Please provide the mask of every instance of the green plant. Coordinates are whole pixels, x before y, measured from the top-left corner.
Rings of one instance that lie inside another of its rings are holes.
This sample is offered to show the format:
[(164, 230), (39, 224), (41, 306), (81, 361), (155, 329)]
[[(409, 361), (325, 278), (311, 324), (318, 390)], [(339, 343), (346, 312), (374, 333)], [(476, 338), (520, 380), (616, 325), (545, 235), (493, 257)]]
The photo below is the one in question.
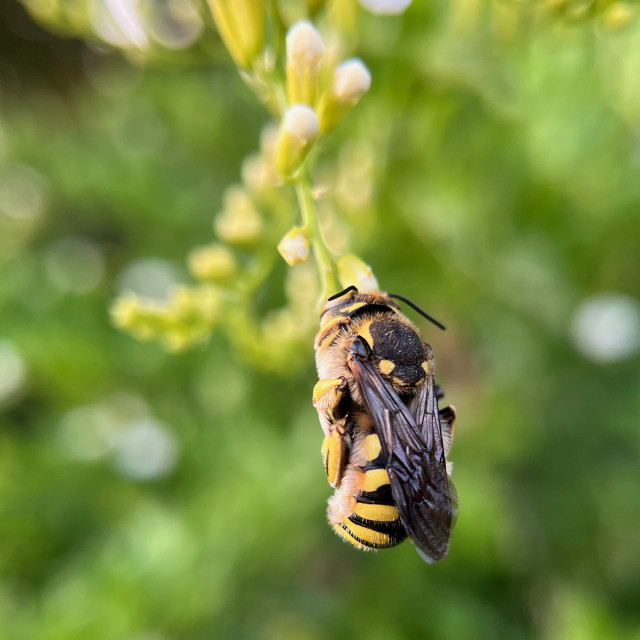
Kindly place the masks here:
[(277, 353), (297, 351), (300, 343), (308, 338), (313, 322), (308, 312), (318, 295), (306, 269), (289, 276), (287, 305), (261, 318), (253, 309), (255, 297), (274, 267), (275, 247), (291, 267), (306, 262), (312, 252), (319, 281), (319, 300), (325, 300), (343, 285), (354, 284), (365, 290), (378, 288), (371, 269), (357, 256), (347, 250), (336, 255), (326, 244), (317, 204), (322, 194), (315, 183), (314, 172), (320, 152), (319, 145), (342, 121), (370, 87), (372, 77), (364, 64), (357, 58), (343, 60), (349, 45), (344, 36), (343, 25), (351, 19), (356, 6), (349, 2), (334, 3), (330, 9), (317, 2), (307, 10), (322, 22), (329, 46), (309, 19), (295, 21), (291, 27), (274, 2), (210, 0), (209, 4), (219, 32), (243, 79), (276, 119), (264, 129), (260, 151), (244, 160), (241, 184), (232, 185), (226, 191), (221, 212), (213, 221), (218, 242), (193, 249), (188, 258), (189, 269), (199, 285), (176, 287), (166, 303), (153, 302), (131, 293), (118, 297), (111, 311), (115, 325), (142, 340), (160, 340), (170, 351), (178, 351), (205, 340), (213, 329), (222, 328), (242, 351), (261, 363), (278, 361)]

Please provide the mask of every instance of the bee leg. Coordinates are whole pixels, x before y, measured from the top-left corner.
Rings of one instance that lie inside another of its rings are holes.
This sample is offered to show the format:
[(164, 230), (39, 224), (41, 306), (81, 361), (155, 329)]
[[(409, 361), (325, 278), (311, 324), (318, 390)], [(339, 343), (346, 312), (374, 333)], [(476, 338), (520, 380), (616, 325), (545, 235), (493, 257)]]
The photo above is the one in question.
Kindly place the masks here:
[(434, 384), (434, 389), (435, 395), (437, 400), (441, 400), (445, 396), (444, 392), (440, 386), (436, 384), (435, 386)]
[(328, 481), (331, 486), (335, 488), (339, 487), (343, 477), (345, 468), (349, 454), (350, 444), (350, 439), (344, 428), (344, 423), (347, 419), (344, 419), (336, 424), (331, 434), (324, 438), (321, 451)]
[(453, 439), (456, 414), (455, 407), (450, 405), (439, 410), (439, 415), (445, 458), (449, 455)]
[(345, 377), (321, 380), (314, 386), (313, 397), (313, 403), (318, 412), (325, 437), (322, 447), (322, 455), (328, 480), (331, 486), (338, 487), (342, 479), (349, 451), (349, 438), (346, 432), (346, 417), (336, 418), (336, 411), (348, 387)]
[(335, 422), (334, 412), (340, 403), (348, 386), (346, 379), (343, 375), (342, 377), (333, 379), (326, 379), (318, 381), (314, 387), (313, 394), (313, 405), (321, 416), (324, 416), (329, 423)]

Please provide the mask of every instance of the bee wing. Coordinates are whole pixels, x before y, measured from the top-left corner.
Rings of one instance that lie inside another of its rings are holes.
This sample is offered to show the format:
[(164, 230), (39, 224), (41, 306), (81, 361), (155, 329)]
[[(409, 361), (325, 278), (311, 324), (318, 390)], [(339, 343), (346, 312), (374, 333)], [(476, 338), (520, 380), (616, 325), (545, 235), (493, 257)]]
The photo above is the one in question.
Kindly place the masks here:
[(403, 523), (424, 560), (431, 563), (443, 558), (447, 555), (457, 502), (454, 489), (448, 478), (437, 404), (432, 374), (428, 374), (411, 411), (404, 405), (391, 385), (385, 381), (371, 362), (355, 355), (350, 361), (349, 365), (381, 442), (387, 465), (393, 497)]

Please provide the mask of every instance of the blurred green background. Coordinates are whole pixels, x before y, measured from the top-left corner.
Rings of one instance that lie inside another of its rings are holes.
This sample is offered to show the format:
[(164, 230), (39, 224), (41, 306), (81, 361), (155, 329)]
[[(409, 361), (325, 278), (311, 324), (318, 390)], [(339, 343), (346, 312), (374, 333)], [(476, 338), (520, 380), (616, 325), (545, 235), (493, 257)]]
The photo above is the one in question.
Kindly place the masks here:
[[(373, 89), (324, 147), (319, 166), (340, 157), (332, 178), (346, 194), (338, 240), (370, 262), (383, 288), (410, 296), (449, 327), (444, 335), (416, 318), (435, 351), (439, 382), (459, 413), (452, 456), (460, 509), (448, 560), (427, 567), (409, 543), (381, 553), (361, 553), (337, 539), (325, 522), (329, 490), (319, 456), (321, 433), (310, 398), (315, 379), (312, 339), (286, 375), (287, 361), (250, 367), (219, 334), (191, 353), (170, 356), (154, 345), (137, 342), (111, 327), (107, 310), (117, 292), (130, 289), (163, 293), (172, 282), (189, 280), (183, 260), (192, 247), (211, 240), (211, 220), (268, 118), (230, 63), (202, 7), (189, 1), (156, 3), (159, 13), (142, 33), (144, 54), (125, 54), (126, 39), (112, 24), (114, 2), (48, 2), (2, 0), (0, 21), (0, 639), (195, 640), (214, 638), (274, 640), (459, 638), (640, 639), (640, 19), (633, 4), (600, 3), (606, 12), (590, 11), (591, 2), (559, 2), (557, 13), (541, 13), (539, 3), (440, 0), (415, 3), (402, 18), (358, 14), (356, 51), (372, 70)], [(276, 268), (264, 304), (280, 302), (284, 264)]]

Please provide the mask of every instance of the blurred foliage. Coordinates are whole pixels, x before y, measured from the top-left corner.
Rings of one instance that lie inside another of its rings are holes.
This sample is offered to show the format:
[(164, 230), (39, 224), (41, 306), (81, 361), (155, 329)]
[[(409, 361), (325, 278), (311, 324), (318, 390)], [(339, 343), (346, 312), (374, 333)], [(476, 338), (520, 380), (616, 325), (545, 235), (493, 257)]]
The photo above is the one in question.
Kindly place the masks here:
[[(336, 538), (323, 520), (328, 488), (318, 453), (322, 435), (310, 400), (313, 383), (313, 304), (309, 304), (306, 348), (242, 355), (220, 336), (192, 353), (174, 356), (120, 334), (110, 326), (107, 309), (115, 293), (138, 287), (162, 296), (172, 284), (188, 280), (184, 257), (192, 247), (211, 242), (211, 219), (268, 119), (230, 65), (203, 12), (203, 30), (181, 50), (156, 40), (157, 57), (121, 52), (80, 18), (66, 31), (48, 6), (83, 14), (90, 3), (25, 1), (41, 27), (15, 2), (6, 0), (0, 12), (0, 638), (156, 640), (222, 638), (282, 640), (432, 638), (636, 639), (640, 637), (640, 361), (638, 355), (640, 280), (640, 27), (635, 3), (448, 0), (414, 4), (401, 18), (381, 18), (354, 11), (354, 48), (372, 70), (372, 91), (321, 151), (316, 179), (332, 193), (322, 219), (334, 247), (356, 251), (371, 263), (383, 287), (411, 297), (448, 325), (445, 335), (423, 327), (435, 352), (440, 382), (460, 415), (452, 456), (461, 509), (448, 560), (428, 568), (409, 544), (377, 554), (361, 554)], [(285, 303), (282, 284), (287, 269), (272, 245), (274, 271), (255, 299), (262, 317)]]

